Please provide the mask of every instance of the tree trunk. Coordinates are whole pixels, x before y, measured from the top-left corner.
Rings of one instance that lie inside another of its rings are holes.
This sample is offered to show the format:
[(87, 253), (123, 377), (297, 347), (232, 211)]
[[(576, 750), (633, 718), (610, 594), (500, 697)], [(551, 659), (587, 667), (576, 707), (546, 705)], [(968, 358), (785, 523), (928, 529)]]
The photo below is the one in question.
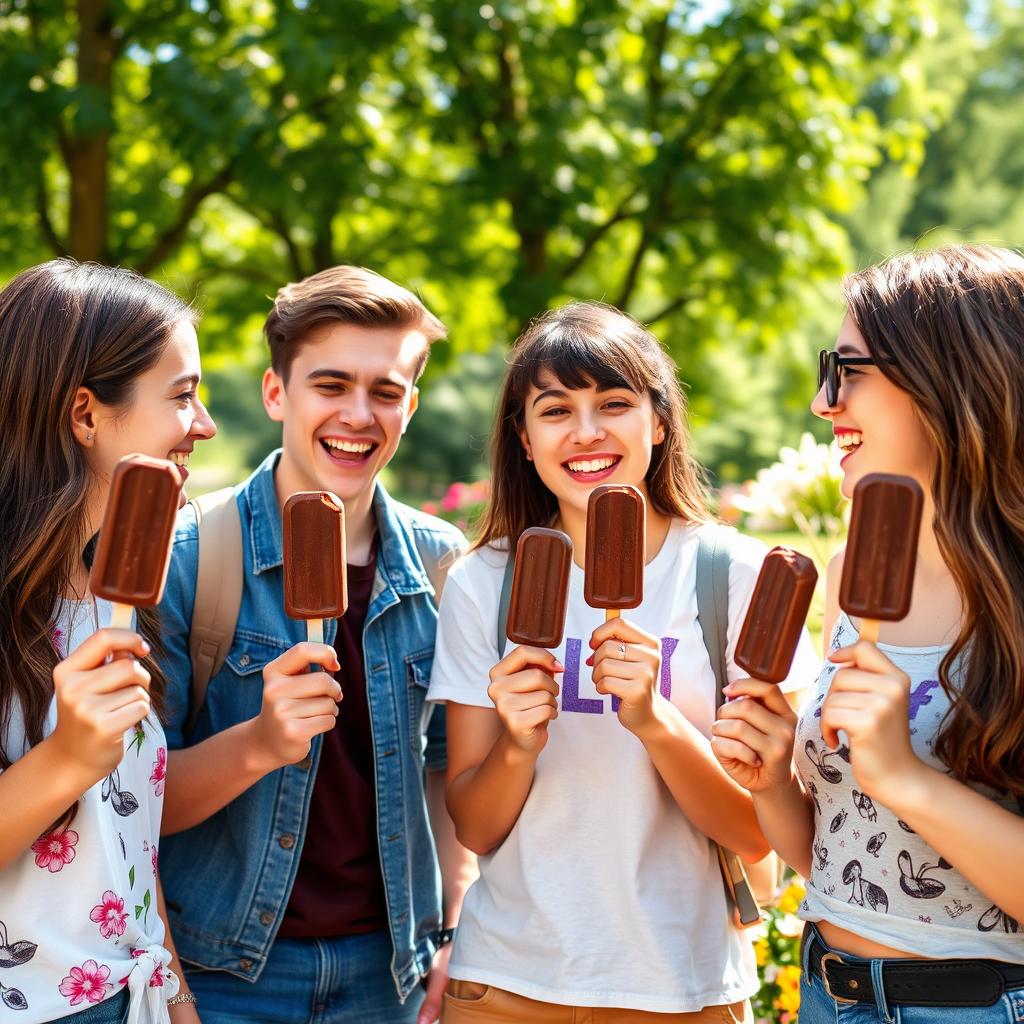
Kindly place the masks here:
[(109, 0), (77, 0), (78, 29), (77, 80), (83, 101), (89, 104), (88, 122), (83, 129), (73, 125), (64, 141), (63, 152), (70, 179), (70, 206), (68, 236), (68, 252), (77, 259), (104, 262), (107, 257), (108, 181), (109, 144), (112, 127), (111, 85), (115, 50), (114, 25)]

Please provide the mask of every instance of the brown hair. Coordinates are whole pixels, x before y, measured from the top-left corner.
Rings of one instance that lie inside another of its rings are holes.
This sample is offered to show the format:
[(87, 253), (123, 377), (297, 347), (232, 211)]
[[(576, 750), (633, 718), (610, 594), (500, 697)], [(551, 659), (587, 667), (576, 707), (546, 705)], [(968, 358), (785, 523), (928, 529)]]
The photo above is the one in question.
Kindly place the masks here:
[[(185, 303), (156, 284), (129, 271), (58, 259), (21, 272), (0, 294), (0, 436), (4, 437), (0, 462), (0, 768), (9, 766), (15, 754), (4, 745), (15, 708), (22, 714), (27, 744), (39, 744), (53, 693), (52, 672), (59, 659), (53, 638), (54, 625), (88, 540), (86, 514), (91, 488), (102, 485), (90, 475), (83, 452), (72, 433), (71, 410), (77, 390), (85, 386), (107, 407), (127, 407), (133, 399), (135, 379), (157, 363), (172, 329), (183, 320), (195, 321), (195, 314)], [(155, 652), (143, 661), (150, 674), (154, 709), (161, 711), (165, 683), (154, 656), (159, 650), (159, 622), (154, 609), (139, 609), (137, 624)]]
[(952, 704), (933, 748), (959, 779), (984, 784), (1003, 792), (1024, 795), (1024, 426), (1024, 258), (1012, 251), (979, 245), (956, 245), (932, 251), (902, 255), (849, 277), (843, 286), (851, 315), (875, 358), (882, 373), (910, 395), (936, 457), (931, 491), (935, 507), (934, 527), (942, 555), (959, 589), (965, 614), (960, 632), (940, 667), (940, 681)]
[(416, 295), (375, 272), (360, 267), (341, 265), (321, 271), (296, 283), (291, 283), (279, 289), (263, 329), (269, 344), (273, 369), (287, 383), (291, 365), (301, 344), (312, 329), (326, 323), (337, 322), (365, 327), (396, 327), (422, 331), (427, 343), (416, 369), (415, 378), (419, 378), (425, 368), (432, 342), (446, 337), (447, 329), (426, 307)]
[(492, 489), (474, 548), (507, 538), (512, 547), (526, 528), (550, 523), (558, 513), (558, 501), (543, 483), (526, 455), (520, 438), (529, 386), (539, 386), (542, 373), (549, 372), (572, 391), (595, 385), (600, 389), (626, 388), (649, 397), (666, 433), (662, 443), (655, 445), (646, 478), (649, 502), (658, 512), (700, 523), (709, 519), (703, 473), (691, 454), (685, 419), (685, 401), (673, 363), (657, 339), (633, 318), (609, 305), (593, 302), (572, 303), (541, 315), (528, 326), (513, 346), (499, 404), (492, 444)]

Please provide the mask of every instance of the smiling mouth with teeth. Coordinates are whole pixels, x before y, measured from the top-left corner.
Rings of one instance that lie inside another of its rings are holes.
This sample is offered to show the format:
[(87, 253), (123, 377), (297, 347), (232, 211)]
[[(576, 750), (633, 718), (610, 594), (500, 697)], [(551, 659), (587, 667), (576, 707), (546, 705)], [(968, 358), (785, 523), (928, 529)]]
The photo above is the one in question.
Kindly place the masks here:
[(849, 453), (857, 449), (862, 444), (862, 433), (859, 431), (849, 431), (836, 435), (836, 442), (839, 448), (845, 453)]
[(570, 460), (563, 464), (573, 473), (592, 473), (601, 472), (610, 468), (620, 461), (622, 457), (605, 457), (594, 459), (589, 459)]
[(168, 459), (177, 466), (181, 468), (187, 468), (189, 456), (189, 453), (174, 451), (169, 453)]
[(351, 455), (363, 457), (368, 455), (376, 445), (371, 442), (355, 442), (345, 441), (333, 438), (322, 438), (321, 442), (330, 455)]

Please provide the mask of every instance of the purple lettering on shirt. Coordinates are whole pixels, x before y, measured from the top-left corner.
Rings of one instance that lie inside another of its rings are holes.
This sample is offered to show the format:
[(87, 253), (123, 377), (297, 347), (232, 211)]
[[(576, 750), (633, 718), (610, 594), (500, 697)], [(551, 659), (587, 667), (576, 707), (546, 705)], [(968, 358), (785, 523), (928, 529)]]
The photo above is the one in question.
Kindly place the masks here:
[(662, 658), (660, 682), (660, 691), (665, 700), (671, 700), (672, 686), (671, 660), (674, 652), (679, 643), (678, 639), (664, 636), (661, 640), (661, 654)]
[(922, 707), (930, 703), (932, 699), (930, 691), (939, 688), (941, 685), (939, 680), (922, 680), (910, 694), (909, 705), (909, 720), (915, 720), (918, 710)]
[(581, 698), (579, 694), (581, 640), (577, 638), (566, 638), (565, 669), (562, 682), (562, 699), (561, 710), (569, 712), (596, 714), (602, 714), (605, 709), (601, 699)]

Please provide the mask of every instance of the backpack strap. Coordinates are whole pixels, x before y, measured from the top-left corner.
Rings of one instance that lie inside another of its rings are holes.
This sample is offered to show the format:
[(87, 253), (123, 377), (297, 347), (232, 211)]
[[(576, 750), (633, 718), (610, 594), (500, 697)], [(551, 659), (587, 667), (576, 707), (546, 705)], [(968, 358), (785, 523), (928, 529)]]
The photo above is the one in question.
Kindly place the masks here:
[(515, 564), (515, 551), (510, 548), (508, 560), (505, 566), (500, 594), (495, 638), (497, 655), (499, 662), (504, 656), (504, 650), (506, 641), (507, 625)]
[[(696, 562), (696, 587), (697, 619), (716, 680), (716, 710), (724, 701), (724, 688), (727, 682), (726, 657), (728, 638), (728, 596), (730, 553), (721, 528), (705, 525), (698, 528), (698, 548)], [(738, 855), (715, 843), (725, 887), (733, 905), (734, 922), (740, 927), (749, 927), (760, 922), (761, 914), (743, 864)]]
[(425, 546), (418, 533), (414, 533), (414, 541), (419, 557), (432, 589), (435, 607), (438, 607), (449, 570), (463, 551), (459, 546), (453, 546), (443, 553), (439, 555)]
[(192, 665), (191, 698), (186, 733), (191, 731), (203, 706), (209, 681), (221, 668), (233, 640), (242, 598), (244, 576), (242, 530), (234, 489), (229, 487), (189, 500), (197, 519), (199, 543), (195, 598), (190, 628), (189, 648)]
[(716, 699), (716, 711), (724, 702), (724, 687), (728, 684), (725, 661), (728, 639), (728, 597), (730, 553), (719, 528), (705, 526), (699, 529), (696, 574), (697, 619), (717, 684)]

